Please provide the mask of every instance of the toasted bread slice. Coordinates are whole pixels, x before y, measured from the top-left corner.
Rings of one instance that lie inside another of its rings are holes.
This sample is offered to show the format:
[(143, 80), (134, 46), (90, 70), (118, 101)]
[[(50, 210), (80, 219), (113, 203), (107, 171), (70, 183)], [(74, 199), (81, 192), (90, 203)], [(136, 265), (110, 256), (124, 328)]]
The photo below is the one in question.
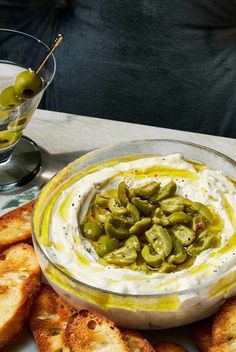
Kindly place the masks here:
[(31, 312), (30, 323), (31, 330), (33, 334), (37, 344), (40, 352), (53, 352), (57, 351), (64, 352), (68, 352), (70, 351), (66, 344), (65, 337), (65, 329), (70, 316), (76, 311), (64, 301), (50, 286), (46, 285), (42, 285), (40, 293), (34, 302)]
[(71, 352), (131, 352), (127, 345), (125, 341), (123, 340), (122, 335), (118, 328), (116, 328), (114, 323), (106, 318), (102, 315), (95, 312), (91, 312), (87, 310), (82, 310), (74, 314), (70, 319), (67, 326), (66, 331), (66, 338)]
[(208, 351), (211, 352), (232, 352), (236, 351), (236, 296), (226, 301), (219, 310), (216, 314), (215, 318), (213, 322), (211, 338), (211, 345)]
[(41, 273), (33, 247), (27, 244), (22, 243), (12, 246), (0, 254), (0, 260), (0, 340), (0, 350), (11, 343), (20, 333), (27, 318), (34, 298), (40, 287), (40, 283)]
[(236, 342), (234, 341), (230, 342), (230, 340), (228, 343), (224, 343), (213, 346), (211, 346), (208, 350), (208, 352), (235, 352), (236, 350)]
[(212, 337), (211, 335), (212, 342), (212, 346), (217, 345), (224, 343), (226, 343), (233, 340), (236, 341), (236, 297), (233, 297), (226, 301), (216, 314), (213, 324), (212, 331)]
[(143, 336), (140, 332), (133, 330), (129, 330), (123, 329), (121, 330), (123, 337), (124, 341), (126, 342), (131, 352), (155, 352), (154, 348), (150, 345), (150, 344)]
[(154, 345), (155, 352), (187, 352), (185, 348), (184, 348), (178, 344), (173, 342), (159, 342)]
[(0, 251), (1, 251), (12, 245), (16, 243), (28, 241), (31, 237), (31, 225), (30, 221), (32, 212), (35, 202), (34, 200), (26, 204), (7, 213), (0, 217)]
[(193, 333), (193, 341), (198, 348), (199, 348), (200, 352), (208, 352), (211, 342), (211, 337), (212, 323), (209, 321), (205, 322), (203, 322), (199, 325), (196, 328)]

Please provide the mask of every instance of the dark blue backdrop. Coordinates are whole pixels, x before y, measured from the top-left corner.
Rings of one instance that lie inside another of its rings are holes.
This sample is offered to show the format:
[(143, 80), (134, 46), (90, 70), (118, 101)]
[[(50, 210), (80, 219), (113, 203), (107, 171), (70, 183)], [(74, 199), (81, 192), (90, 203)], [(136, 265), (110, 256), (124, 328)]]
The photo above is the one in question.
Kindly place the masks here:
[(234, 137), (236, 136), (236, 1), (232, 0), (77, 0), (65, 2), (59, 1), (7, 1), (0, 1), (0, 26), (16, 29), (30, 33), (50, 44), (58, 32), (63, 32), (65, 36), (64, 43), (56, 54), (58, 67), (54, 83), (48, 90), (42, 103), (41, 108), (153, 125)]

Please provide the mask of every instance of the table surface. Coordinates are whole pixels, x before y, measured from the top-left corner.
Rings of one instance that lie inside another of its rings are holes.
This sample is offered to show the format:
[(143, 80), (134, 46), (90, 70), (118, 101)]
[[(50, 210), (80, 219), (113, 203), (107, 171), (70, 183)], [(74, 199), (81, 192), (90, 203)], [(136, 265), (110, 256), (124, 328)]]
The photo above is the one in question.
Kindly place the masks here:
[[(40, 110), (37, 110), (25, 131), (25, 135), (31, 138), (37, 143), (40, 148), (42, 157), (42, 167), (36, 178), (24, 187), (14, 191), (0, 194), (0, 206), (14, 198), (19, 196), (22, 192), (35, 186), (47, 182), (53, 175), (57, 171), (73, 160), (90, 151), (103, 146), (120, 142), (138, 139), (157, 139), (161, 138), (183, 140), (207, 146), (223, 153), (234, 159), (234, 153), (236, 149), (236, 140), (227, 138), (206, 135), (175, 130), (108, 120), (89, 117), (79, 116), (63, 113)], [(31, 338), (26, 334), (21, 341), (16, 344), (11, 350), (18, 351), (36, 351), (36, 348)], [(191, 342), (185, 341), (186, 335), (189, 335), (189, 331), (184, 328), (180, 328), (171, 332), (171, 336), (176, 336), (177, 341), (181, 342), (187, 347), (189, 351), (196, 351)], [(166, 331), (162, 337), (168, 339), (170, 332)]]
[(1, 193), (0, 202), (2, 203), (27, 189), (39, 184), (47, 182), (56, 171), (60, 169), (73, 160), (90, 151), (103, 146), (120, 142), (138, 139), (157, 139), (162, 138), (183, 140), (207, 146), (224, 153), (236, 160), (236, 140), (228, 138), (207, 135), (161, 128), (156, 127), (102, 119), (42, 110), (37, 110), (26, 129), (24, 134), (34, 140), (40, 146), (42, 157), (42, 167), (40, 172), (34, 180), (29, 183), (24, 187), (12, 192)]

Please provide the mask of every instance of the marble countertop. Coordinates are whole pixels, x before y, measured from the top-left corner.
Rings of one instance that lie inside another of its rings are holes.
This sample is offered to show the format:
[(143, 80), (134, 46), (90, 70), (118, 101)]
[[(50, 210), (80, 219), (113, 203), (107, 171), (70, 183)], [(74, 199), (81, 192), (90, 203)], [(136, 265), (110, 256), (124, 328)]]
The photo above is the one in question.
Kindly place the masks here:
[(46, 182), (51, 178), (56, 171), (60, 169), (73, 160), (90, 151), (103, 146), (124, 141), (139, 139), (144, 139), (165, 138), (182, 140), (192, 142), (210, 147), (226, 154), (232, 158), (236, 158), (235, 154), (236, 146), (236, 140), (227, 138), (213, 136), (161, 128), (156, 127), (102, 119), (42, 110), (37, 110), (25, 131), (24, 134), (32, 139), (37, 143), (41, 150), (42, 158), (42, 168), (36, 178), (25, 186), (13, 191), (6, 193), (1, 193), (1, 203), (22, 192), (27, 189)]

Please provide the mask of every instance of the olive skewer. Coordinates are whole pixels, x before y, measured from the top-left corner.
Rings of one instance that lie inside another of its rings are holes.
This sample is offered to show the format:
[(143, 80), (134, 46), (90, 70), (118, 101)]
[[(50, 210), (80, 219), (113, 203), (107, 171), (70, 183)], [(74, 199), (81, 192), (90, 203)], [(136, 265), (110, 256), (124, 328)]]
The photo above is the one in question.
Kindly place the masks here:
[(49, 51), (38, 66), (36, 70), (29, 69), (25, 70), (18, 74), (15, 80), (14, 85), (6, 88), (0, 93), (0, 109), (6, 109), (14, 107), (19, 105), (26, 100), (33, 98), (37, 94), (42, 90), (43, 84), (41, 77), (38, 74), (43, 67), (46, 63), (54, 51), (61, 43), (63, 39), (63, 34), (58, 34), (51, 49)]
[(42, 68), (48, 60), (54, 51), (61, 43), (64, 37), (63, 34), (59, 33), (56, 38), (52, 47), (50, 50), (44, 58), (38, 67), (35, 71), (36, 75), (37, 75)]

